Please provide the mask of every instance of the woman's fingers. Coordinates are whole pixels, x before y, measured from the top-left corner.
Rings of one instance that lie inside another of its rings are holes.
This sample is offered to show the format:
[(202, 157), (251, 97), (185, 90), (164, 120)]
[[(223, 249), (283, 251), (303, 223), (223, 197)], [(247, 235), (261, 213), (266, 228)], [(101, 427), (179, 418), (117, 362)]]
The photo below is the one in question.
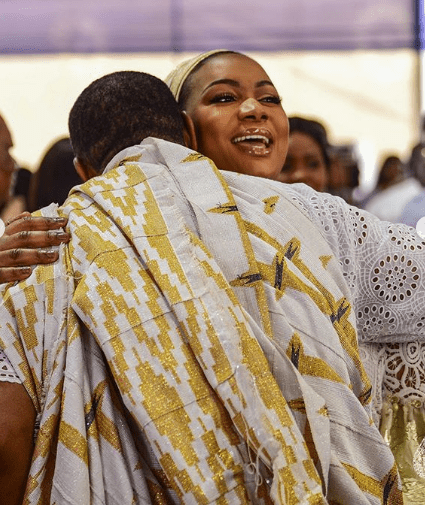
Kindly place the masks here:
[(12, 235), (24, 231), (40, 231), (55, 230), (64, 227), (67, 222), (67, 218), (57, 217), (51, 217), (33, 216), (27, 212), (21, 214), (10, 220), (6, 224), (5, 235)]
[(67, 222), (66, 218), (35, 217), (26, 211), (6, 223), (5, 232), (0, 238), (0, 283), (18, 281), (27, 278), (32, 272), (31, 266), (51, 263), (57, 260), (59, 254), (56, 246), (69, 241), (69, 235), (62, 228)]
[(14, 217), (9, 219), (6, 224), (8, 225), (8, 224), (20, 219), (23, 217), (29, 216), (31, 215), (30, 212), (26, 211), (23, 212), (15, 216)]
[(31, 275), (32, 269), (29, 265), (25, 267), (16, 267), (0, 268), (0, 283), (6, 283), (24, 280)]
[[(52, 229), (45, 231), (22, 231), (9, 235), (3, 235), (0, 239), (0, 252), (5, 252), (17, 249), (25, 249), (48, 248), (52, 246), (56, 246), (69, 241), (69, 234), (61, 229)], [(0, 266), (14, 266), (7, 263), (3, 265), (0, 260)]]
[(0, 251), (0, 267), (10, 267), (31, 266), (39, 264), (45, 264), (53, 262), (58, 259), (58, 249), (49, 248), (35, 249), (14, 248), (3, 251)]
[[(13, 250), (24, 249), (29, 249), (48, 248), (68, 242), (70, 236), (61, 228), (67, 224), (66, 218), (35, 217), (26, 212), (9, 221), (6, 225), (4, 235), (0, 237), (0, 250), (5, 252)], [(0, 261), (0, 266), (15, 266), (17, 263), (11, 263), (9, 259), (15, 260), (19, 255), (16, 251), (10, 256), (6, 254)], [(29, 260), (25, 259), (19, 265), (37, 264), (41, 261), (35, 261), (32, 263), (27, 263), (35, 256), (30, 256)], [(28, 259), (28, 256), (20, 256)]]
[(57, 260), (59, 255), (59, 250), (50, 248), (46, 249), (23, 249), (17, 248), (0, 252), (0, 283), (19, 281), (27, 278), (31, 274), (33, 265), (42, 264), (48, 264)]

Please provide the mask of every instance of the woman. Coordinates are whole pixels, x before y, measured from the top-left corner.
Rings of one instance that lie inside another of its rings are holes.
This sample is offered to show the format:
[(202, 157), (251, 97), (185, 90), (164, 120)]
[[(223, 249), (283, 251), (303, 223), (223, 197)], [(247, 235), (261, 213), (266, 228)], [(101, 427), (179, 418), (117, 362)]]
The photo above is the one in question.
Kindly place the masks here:
[(190, 129), (194, 131), (196, 141), (192, 148), (213, 159), (218, 168), (272, 179), (276, 179), (280, 171), (287, 152), (288, 144), (288, 121), (278, 93), (265, 71), (257, 62), (243, 55), (227, 51), (212, 51), (191, 62), (188, 68), (184, 64), (166, 79), (184, 112)]
[[(412, 230), (383, 223), (333, 197), (298, 188), (292, 192), (292, 199), (305, 209), (315, 226), (320, 228), (342, 267), (342, 273), (355, 299), (361, 353), (374, 387), (373, 410), (375, 420), (378, 424), (383, 414), (381, 430), (397, 456), (400, 466), (409, 503), (421, 502), (425, 489), (425, 485), (413, 471), (413, 454), (424, 435), (424, 395), (420, 389), (423, 382), (421, 367), (425, 360), (420, 343), (411, 339), (423, 335), (421, 314), (410, 328), (408, 319), (415, 313), (404, 310), (414, 288), (424, 285), (419, 269), (425, 267), (423, 253), (424, 245)], [(206, 53), (183, 63), (166, 79), (186, 116), (189, 127), (194, 129), (196, 144), (192, 147), (211, 158), (220, 169), (280, 180), (285, 175), (279, 169), (286, 154), (288, 129), (286, 116), (280, 105), (279, 96), (260, 64), (245, 56), (221, 50)], [(316, 154), (320, 160), (322, 176), (329, 162), (322, 133), (316, 132)], [(325, 177), (321, 177), (319, 182), (309, 184), (319, 190), (324, 190)], [(375, 344), (382, 337), (382, 342), (399, 340), (399, 344)], [(404, 267), (413, 260), (415, 264), (412, 272)], [(298, 139), (307, 140), (305, 133), (298, 133)], [(414, 258), (406, 258), (406, 251), (413, 252)], [(359, 260), (359, 264), (352, 260), (351, 251)], [(320, 149), (317, 137), (322, 137)], [(372, 296), (367, 292), (373, 290)]]
[(278, 176), (277, 180), (286, 183), (305, 183), (317, 191), (325, 191), (327, 187), (331, 162), (329, 156), (329, 144), (327, 138), (326, 130), (322, 124), (317, 121), (301, 117), (289, 117), (289, 125), (290, 131), (288, 153), (282, 169)]

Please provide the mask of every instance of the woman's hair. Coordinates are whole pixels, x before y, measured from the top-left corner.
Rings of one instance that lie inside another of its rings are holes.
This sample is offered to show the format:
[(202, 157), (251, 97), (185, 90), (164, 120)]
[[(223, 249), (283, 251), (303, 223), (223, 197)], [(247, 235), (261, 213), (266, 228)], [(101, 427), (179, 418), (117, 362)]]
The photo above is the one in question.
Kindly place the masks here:
[(224, 54), (231, 54), (244, 55), (241, 53), (225, 49), (219, 49), (198, 54), (194, 57), (183, 61), (174, 68), (167, 77), (165, 81), (179, 104), (181, 109), (185, 109), (187, 100), (191, 91), (191, 83), (193, 75), (207, 62), (217, 56)]
[(184, 110), (192, 88), (191, 88), (193, 77), (207, 62), (220, 55), (227, 54), (242, 54), (233, 51), (227, 50), (225, 51), (215, 52), (211, 54), (205, 58), (200, 60), (190, 71), (182, 83), (181, 88), (178, 99), (178, 103), (180, 107)]
[(331, 163), (329, 151), (330, 147), (327, 136), (326, 128), (318, 121), (297, 116), (288, 117), (289, 123), (289, 129), (290, 135), (295, 132), (299, 132), (309, 136), (318, 144), (321, 150), (326, 167), (329, 171)]
[(400, 179), (404, 177), (404, 165), (399, 156), (395, 155), (388, 155), (384, 160), (379, 171), (376, 187), (386, 187), (400, 181)]

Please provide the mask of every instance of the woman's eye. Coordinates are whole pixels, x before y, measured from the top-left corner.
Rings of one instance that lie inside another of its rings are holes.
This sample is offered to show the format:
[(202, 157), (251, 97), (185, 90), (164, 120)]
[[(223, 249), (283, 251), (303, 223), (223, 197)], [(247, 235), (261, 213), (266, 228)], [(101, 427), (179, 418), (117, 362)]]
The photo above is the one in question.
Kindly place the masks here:
[(268, 103), (277, 104), (277, 105), (281, 103), (281, 97), (272, 95), (271, 96), (267, 96), (260, 99), (260, 101)]
[(315, 160), (314, 161), (310, 161), (308, 164), (309, 167), (315, 169), (316, 169), (320, 166), (320, 162)]
[(229, 93), (225, 93), (214, 96), (211, 100), (211, 103), (222, 103), (231, 102), (236, 100), (235, 96)]

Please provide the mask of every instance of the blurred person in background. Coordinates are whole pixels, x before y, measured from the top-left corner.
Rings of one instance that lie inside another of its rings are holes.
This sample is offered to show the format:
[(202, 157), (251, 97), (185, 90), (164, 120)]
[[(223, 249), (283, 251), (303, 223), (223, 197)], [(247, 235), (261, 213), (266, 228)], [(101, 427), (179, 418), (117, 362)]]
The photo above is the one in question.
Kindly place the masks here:
[(71, 188), (83, 182), (75, 170), (73, 161), (74, 155), (69, 137), (65, 137), (56, 141), (49, 147), (31, 181), (29, 199), (29, 210), (32, 212), (48, 205), (53, 202), (61, 206), (66, 199)]
[(376, 195), (385, 189), (399, 182), (403, 179), (404, 166), (402, 160), (396, 154), (390, 154), (385, 157), (378, 172), (378, 178), (373, 189), (368, 192), (364, 197), (358, 200), (357, 205), (362, 208), (365, 208), (366, 204)]
[(20, 207), (23, 209), (16, 213), (15, 215), (29, 208), (28, 201), (29, 192), (30, 188), (30, 184), (33, 174), (28, 168), (23, 167), (19, 167), (16, 172), (15, 182), (13, 190), (13, 199), (20, 199)]
[(13, 142), (11, 133), (3, 117), (0, 114), (0, 218), (7, 220), (9, 215), (7, 208), (11, 199), (16, 166), (15, 161), (10, 152), (13, 146)]
[(407, 171), (405, 165), (397, 155), (390, 155), (385, 158), (380, 169), (377, 184), (371, 195), (358, 204), (363, 208), (381, 219), (395, 223), (400, 222), (400, 218), (404, 207), (409, 201), (420, 193), (422, 188), (420, 183), (415, 176)]
[(287, 156), (283, 167), (276, 180), (286, 183), (304, 183), (311, 187), (317, 191), (326, 191), (329, 180), (329, 174), (331, 161), (329, 155), (329, 145), (325, 127), (318, 121), (302, 117), (293, 116), (288, 118), (289, 124), (289, 140)]
[(11, 133), (4, 119), (0, 115), (0, 216), (5, 222), (28, 209), (28, 204), (27, 199), (31, 175), (31, 171), (23, 167), (19, 167), (12, 156), (10, 151), (13, 147), (13, 141)]
[(18, 169), (11, 152), (13, 145), (12, 135), (3, 117), (0, 114), (0, 219), (4, 220), (5, 228), (4, 232), (0, 233), (0, 283), (18, 281), (29, 277), (32, 271), (31, 265), (51, 263), (58, 259), (58, 251), (56, 246), (69, 240), (69, 236), (62, 228), (67, 222), (66, 218), (54, 219), (43, 217), (31, 217), (28, 212), (21, 213), (26, 207), (26, 198), (30, 174), (28, 170), (22, 168)]
[(354, 144), (340, 144), (336, 145), (331, 145), (329, 150), (330, 162), (330, 167), (328, 185), (327, 191), (332, 194), (340, 197), (350, 204), (354, 204), (353, 192), (359, 185), (359, 177), (360, 173), (359, 164), (359, 157)]
[(277, 178), (280, 182), (289, 183), (304, 183), (317, 191), (330, 193), (341, 197), (349, 203), (353, 201), (352, 194), (354, 189), (359, 183), (359, 172), (357, 159), (352, 146), (348, 145), (333, 145), (329, 143), (327, 131), (324, 125), (319, 121), (305, 117), (293, 116), (288, 118), (290, 131), (289, 137), (288, 153), (283, 167)]
[(400, 221), (402, 223), (415, 227), (418, 221), (425, 216), (425, 143), (420, 143), (415, 145), (412, 151), (409, 163), (409, 167), (412, 174), (419, 182), (422, 186), (422, 191), (407, 203), (401, 214)]

